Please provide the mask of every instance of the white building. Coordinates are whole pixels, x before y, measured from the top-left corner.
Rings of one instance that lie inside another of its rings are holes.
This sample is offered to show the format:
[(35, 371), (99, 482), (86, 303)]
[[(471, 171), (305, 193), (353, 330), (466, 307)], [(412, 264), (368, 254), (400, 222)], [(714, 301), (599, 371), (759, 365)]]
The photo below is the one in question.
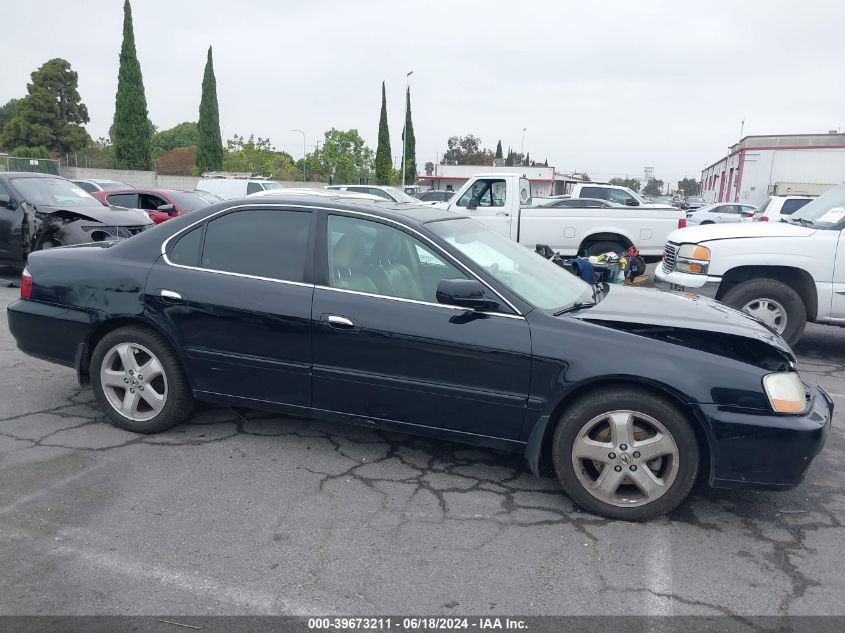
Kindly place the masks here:
[(544, 197), (569, 193), (573, 185), (583, 182), (577, 175), (564, 174), (556, 172), (554, 167), (538, 166), (441, 165), (435, 165), (433, 175), (418, 176), (418, 180), (434, 189), (441, 190), (452, 189), (456, 191), (471, 177), (480, 173), (519, 173), (528, 178), (531, 184), (531, 196), (536, 197)]
[(845, 181), (845, 134), (832, 132), (825, 134), (746, 136), (730, 148), (728, 155), (704, 169), (701, 175), (701, 194), (707, 202), (741, 202), (758, 206), (764, 203), (769, 195), (794, 193), (817, 194), (834, 185)]

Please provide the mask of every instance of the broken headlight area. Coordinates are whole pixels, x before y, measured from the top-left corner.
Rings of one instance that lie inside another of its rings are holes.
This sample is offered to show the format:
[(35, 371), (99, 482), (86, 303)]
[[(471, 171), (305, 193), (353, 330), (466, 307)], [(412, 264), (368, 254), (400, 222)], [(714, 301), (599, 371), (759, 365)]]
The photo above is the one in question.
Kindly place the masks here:
[(92, 241), (125, 240), (151, 227), (153, 224), (134, 226), (111, 226), (99, 224), (101, 225), (84, 225), (80, 228), (90, 235)]

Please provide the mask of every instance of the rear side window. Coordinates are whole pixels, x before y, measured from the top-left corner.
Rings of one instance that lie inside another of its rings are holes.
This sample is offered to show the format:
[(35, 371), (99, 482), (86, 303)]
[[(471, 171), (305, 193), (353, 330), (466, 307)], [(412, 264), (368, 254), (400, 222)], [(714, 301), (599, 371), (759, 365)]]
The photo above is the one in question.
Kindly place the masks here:
[(801, 208), (809, 203), (811, 199), (789, 199), (784, 201), (783, 207), (780, 211), (781, 215), (790, 215)]
[(608, 191), (606, 188), (598, 187), (582, 187), (581, 192), (579, 197), (590, 198), (594, 198), (608, 200)]
[(298, 282), (303, 281), (305, 264), (309, 247), (311, 216), (308, 212), (268, 209), (254, 209), (234, 212), (208, 222), (200, 266), (209, 269)]
[(112, 205), (130, 208), (138, 208), (138, 194), (115, 194), (107, 196), (108, 203)]
[(173, 263), (188, 266), (198, 266), (200, 261), (200, 250), (202, 246), (202, 239), (203, 227), (201, 226), (190, 231), (178, 239), (169, 254), (169, 258)]
[(260, 183), (256, 182), (248, 182), (246, 191), (247, 195), (260, 191), (263, 191), (264, 189)]

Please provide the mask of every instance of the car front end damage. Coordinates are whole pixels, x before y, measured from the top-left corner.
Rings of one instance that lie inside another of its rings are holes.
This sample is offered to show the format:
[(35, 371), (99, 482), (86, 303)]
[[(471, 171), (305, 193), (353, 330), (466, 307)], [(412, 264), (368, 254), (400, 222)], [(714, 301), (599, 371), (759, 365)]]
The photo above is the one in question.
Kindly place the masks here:
[(117, 208), (87, 209), (58, 209), (37, 207), (34, 214), (34, 230), (31, 231), (30, 250), (35, 251), (53, 247), (98, 242), (124, 240), (155, 226), (145, 212)]

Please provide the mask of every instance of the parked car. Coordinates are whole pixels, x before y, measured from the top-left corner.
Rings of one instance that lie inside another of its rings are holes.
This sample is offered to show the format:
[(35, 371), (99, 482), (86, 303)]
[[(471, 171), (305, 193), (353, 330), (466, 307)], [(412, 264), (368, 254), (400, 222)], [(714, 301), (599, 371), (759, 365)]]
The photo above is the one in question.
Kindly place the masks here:
[(70, 181), (89, 193), (119, 189), (130, 189), (133, 187), (121, 181), (102, 179), (73, 179)]
[(591, 208), (618, 208), (624, 206), (619, 204), (607, 201), (609, 200), (585, 198), (568, 198), (547, 199), (537, 204), (537, 206), (541, 206), (549, 208), (578, 208), (582, 209)]
[(455, 193), (454, 191), (440, 190), (429, 190), (419, 194), (419, 200), (423, 202), (448, 202), (453, 197)]
[(771, 196), (766, 201), (755, 213), (753, 217), (753, 221), (760, 222), (788, 220), (790, 216), (813, 200), (815, 196), (799, 195), (789, 195), (785, 196)]
[(807, 321), (845, 326), (845, 183), (810, 202), (781, 222), (753, 223), (693, 227), (674, 232), (668, 237), (663, 264), (655, 271), (659, 282), (672, 289), (682, 289), (716, 298), (731, 306), (741, 309), (762, 321), (793, 345), (800, 339)]
[(215, 204), (224, 201), (222, 197), (212, 193), (202, 190), (196, 189), (192, 192), (202, 198), (209, 204)]
[(201, 178), (194, 188), (217, 195), (226, 200), (241, 198), (259, 191), (283, 188), (279, 182), (265, 179), (253, 178), (226, 178), (217, 177), (213, 178)]
[[(284, 190), (284, 196), (301, 195), (316, 197), (322, 197), (334, 199), (345, 198), (349, 198), (374, 201), (383, 201), (384, 197), (369, 194), (347, 191), (320, 189), (306, 187), (290, 188), (285, 187)], [(249, 195), (248, 198), (261, 198), (269, 196), (278, 196), (280, 192), (271, 190), (257, 192)]]
[(706, 202), (703, 197), (694, 196), (690, 196), (685, 198), (686, 210), (695, 210), (705, 206)]
[(22, 267), (31, 252), (52, 247), (99, 241), (126, 239), (151, 227), (153, 223), (144, 212), (116, 207), (105, 207), (88, 193), (67, 179), (53, 175), (30, 172), (0, 172), (0, 263)]
[(639, 194), (624, 186), (596, 183), (575, 184), (570, 193), (570, 198), (580, 198), (603, 199), (624, 206), (664, 207), (669, 205), (664, 205), (656, 203), (651, 203)]
[(640, 520), (658, 516), (681, 503), (699, 477), (712, 486), (785, 488), (798, 484), (828, 434), (833, 404), (823, 389), (804, 385), (794, 367), (795, 356), (780, 337), (749, 316), (711, 300), (636, 288), (593, 286), (468, 217), (430, 207), (299, 196), (265, 196), (258, 201), (225, 203), (174, 219), (125, 243), (60, 249), (33, 254), (22, 277), (21, 298), (7, 307), (9, 329), (23, 352), (75, 368), (82, 383), (91, 381), (98, 405), (114, 424), (134, 432), (157, 433), (187, 418), (195, 399), (419, 434), (522, 453), (536, 474), (541, 459), (550, 458), (564, 490), (583, 508), (615, 519)]
[[(446, 210), (468, 215), (533, 250), (537, 244), (545, 244), (564, 255), (597, 255), (608, 251), (623, 252), (634, 244), (645, 258), (660, 258), (668, 233), (686, 225), (685, 213), (673, 207), (663, 207), (637, 203), (636, 208), (629, 204), (613, 204), (604, 208), (598, 208), (594, 198), (575, 197), (561, 200), (589, 201), (575, 207), (533, 207), (529, 181), (518, 173), (500, 173), (496, 174), (481, 174), (471, 177), (449, 202), (435, 205)], [(615, 187), (612, 191), (625, 188)]]
[(751, 205), (727, 203), (716, 203), (708, 205), (687, 212), (687, 225), (701, 225), (721, 223), (731, 223), (745, 221), (751, 221), (757, 209)]
[(105, 205), (119, 206), (129, 208), (135, 208), (144, 210), (156, 224), (160, 223), (177, 216), (201, 209), (212, 204), (205, 198), (192, 191), (169, 189), (130, 189), (128, 190), (115, 190), (95, 192), (91, 195)]
[(330, 185), (324, 188), (329, 190), (344, 191), (373, 195), (397, 203), (411, 203), (416, 204), (420, 201), (405, 193), (397, 187), (369, 185)]

